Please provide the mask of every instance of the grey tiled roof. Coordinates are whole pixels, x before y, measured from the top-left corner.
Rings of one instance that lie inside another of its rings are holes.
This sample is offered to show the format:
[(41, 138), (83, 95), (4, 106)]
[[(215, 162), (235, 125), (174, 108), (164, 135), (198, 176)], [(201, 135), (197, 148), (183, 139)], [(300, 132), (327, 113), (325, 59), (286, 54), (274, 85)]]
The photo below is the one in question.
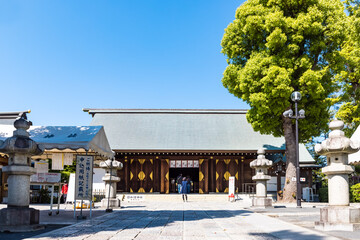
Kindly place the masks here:
[[(186, 110), (182, 109), (178, 110), (174, 109), (83, 109), (94, 116), (90, 125), (103, 125), (111, 147), (114, 150), (145, 150), (194, 151), (198, 150), (207, 151), (241, 151), (246, 150), (255, 151), (261, 147), (263, 147), (268, 150), (285, 150), (285, 141), (283, 137), (274, 137), (270, 135), (263, 135), (253, 130), (251, 125), (246, 121), (246, 110)], [(305, 146), (301, 145), (300, 149), (302, 161), (313, 161)]]
[(30, 113), (30, 110), (27, 111), (17, 112), (0, 112), (0, 124), (3, 125), (9, 125), (13, 124), (16, 119), (17, 118), (25, 114), (26, 117), (26, 113)]

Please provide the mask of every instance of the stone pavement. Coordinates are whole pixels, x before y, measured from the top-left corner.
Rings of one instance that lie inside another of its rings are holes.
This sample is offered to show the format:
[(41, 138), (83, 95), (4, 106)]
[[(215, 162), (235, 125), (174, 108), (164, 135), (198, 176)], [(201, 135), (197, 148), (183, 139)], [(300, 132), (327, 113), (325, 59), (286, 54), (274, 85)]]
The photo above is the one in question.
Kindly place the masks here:
[[(200, 239), (295, 239), (307, 240), (348, 239), (346, 238), (337, 238), (326, 233), (319, 232), (306, 227), (298, 226), (292, 223), (280, 220), (279, 217), (273, 217), (267, 216), (265, 211), (263, 214), (251, 211), (244, 208), (244, 204), (240, 202), (231, 203), (227, 202), (208, 202), (191, 201), (187, 202), (151, 202), (123, 203), (124, 207), (111, 213), (75, 224), (67, 227), (33, 237), (28, 239), (52, 240), (56, 239), (81, 240), (79, 239), (94, 240), (114, 240), (119, 239), (123, 240), (132, 239), (185, 239), (193, 240)], [(277, 208), (272, 211), (282, 211)], [(275, 213), (266, 213), (270, 215)], [(294, 210), (294, 213), (299, 212)]]

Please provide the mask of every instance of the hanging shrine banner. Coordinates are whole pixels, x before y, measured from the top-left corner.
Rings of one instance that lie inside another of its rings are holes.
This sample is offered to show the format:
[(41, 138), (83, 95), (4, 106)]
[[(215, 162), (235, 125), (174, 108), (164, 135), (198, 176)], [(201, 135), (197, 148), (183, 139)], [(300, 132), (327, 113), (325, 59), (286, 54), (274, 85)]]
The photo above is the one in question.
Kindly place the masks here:
[(182, 160), (182, 168), (187, 168), (187, 160)]
[(198, 160), (194, 160), (194, 164), (193, 167), (195, 168), (199, 168), (199, 161)]
[(176, 161), (175, 160), (171, 160), (170, 163), (170, 168), (175, 168), (176, 166)]
[(52, 165), (51, 169), (54, 170), (63, 170), (64, 168), (64, 163), (63, 154), (61, 153), (53, 153), (52, 156)]
[(181, 160), (176, 160), (176, 168), (181, 168)]
[(64, 153), (64, 165), (72, 165), (73, 163), (73, 154), (71, 153)]
[(193, 160), (188, 160), (187, 163), (187, 167), (189, 168), (193, 168)]
[(92, 194), (93, 162), (93, 156), (90, 156), (78, 155), (76, 159), (76, 171), (75, 192), (75, 199), (80, 200), (92, 200)]

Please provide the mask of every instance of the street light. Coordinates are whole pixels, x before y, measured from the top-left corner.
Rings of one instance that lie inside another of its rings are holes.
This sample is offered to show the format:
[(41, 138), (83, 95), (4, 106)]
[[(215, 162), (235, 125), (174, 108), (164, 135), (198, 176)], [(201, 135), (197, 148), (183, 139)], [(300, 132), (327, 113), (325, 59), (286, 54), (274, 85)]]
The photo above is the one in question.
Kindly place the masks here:
[(291, 100), (296, 103), (295, 104), (295, 115), (294, 117), (294, 113), (291, 109), (284, 112), (282, 116), (294, 119), (295, 119), (295, 127), (296, 147), (296, 173), (297, 191), (296, 195), (297, 205), (298, 208), (301, 208), (301, 192), (300, 177), (299, 156), (299, 149), (298, 128), (298, 119), (302, 119), (305, 118), (305, 110), (302, 109), (298, 111), (297, 104), (301, 99), (301, 95), (299, 91), (294, 91), (291, 95)]

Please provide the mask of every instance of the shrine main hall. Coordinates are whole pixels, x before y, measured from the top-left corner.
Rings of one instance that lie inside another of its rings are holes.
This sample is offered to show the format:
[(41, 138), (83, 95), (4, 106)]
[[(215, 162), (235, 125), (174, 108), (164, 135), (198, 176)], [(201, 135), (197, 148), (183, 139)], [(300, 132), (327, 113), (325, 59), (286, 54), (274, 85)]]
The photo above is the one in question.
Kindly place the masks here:
[[(258, 148), (265, 148), (267, 158), (273, 161), (275, 165), (269, 170), (276, 186), (268, 189), (279, 190), (284, 181), (285, 171), (285, 139), (281, 137), (274, 137), (270, 135), (263, 135), (254, 131), (246, 119), (246, 110), (201, 110), (179, 109), (83, 109), (93, 116), (90, 126), (103, 125), (111, 148), (116, 154), (116, 160), (122, 162), (124, 167), (117, 172), (121, 180), (118, 184), (118, 191), (123, 192), (152, 193), (150, 192), (168, 193), (175, 192), (175, 179), (180, 173), (184, 176), (189, 176), (193, 183), (191, 192), (197, 193), (228, 192), (228, 176), (235, 176), (235, 188), (237, 192), (244, 192), (254, 183), (251, 179), (254, 173), (249, 164), (252, 160), (256, 159)], [(312, 185), (311, 171), (314, 166), (314, 161), (304, 145), (300, 143), (300, 162), (302, 182), (303, 187)]]

